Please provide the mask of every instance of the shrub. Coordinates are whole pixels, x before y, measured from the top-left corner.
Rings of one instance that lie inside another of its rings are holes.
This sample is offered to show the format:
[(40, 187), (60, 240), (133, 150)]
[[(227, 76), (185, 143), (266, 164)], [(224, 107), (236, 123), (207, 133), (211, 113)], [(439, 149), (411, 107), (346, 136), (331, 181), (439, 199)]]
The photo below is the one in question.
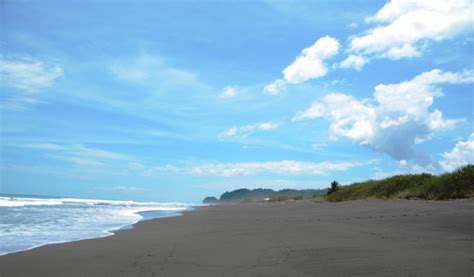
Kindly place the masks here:
[(410, 199), (429, 199), (442, 200), (474, 197), (474, 165), (467, 165), (453, 172), (435, 176), (427, 173), (411, 175), (400, 175), (394, 176), (381, 180), (369, 180), (365, 182), (350, 184), (352, 185), (339, 187), (337, 182), (332, 182), (325, 199), (331, 201), (339, 201), (374, 198), (383, 199), (393, 199), (397, 198)]
[(333, 181), (332, 183), (331, 181), (331, 186), (327, 191), (327, 195), (329, 195), (339, 190), (339, 183), (337, 181)]

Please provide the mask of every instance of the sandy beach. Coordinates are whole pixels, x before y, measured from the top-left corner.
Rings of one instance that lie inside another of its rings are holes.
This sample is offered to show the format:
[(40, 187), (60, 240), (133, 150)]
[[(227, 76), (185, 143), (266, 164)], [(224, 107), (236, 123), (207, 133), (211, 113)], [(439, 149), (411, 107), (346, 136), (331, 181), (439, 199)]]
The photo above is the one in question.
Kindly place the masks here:
[(473, 276), (473, 222), (474, 200), (446, 201), (378, 201), (374, 200), (336, 203), (318, 203), (302, 202), (229, 205), (202, 207), (178, 217), (156, 219), (137, 223), (133, 229), (119, 231), (113, 236), (76, 242), (44, 246), (32, 250), (0, 256), (0, 277), (25, 276)]

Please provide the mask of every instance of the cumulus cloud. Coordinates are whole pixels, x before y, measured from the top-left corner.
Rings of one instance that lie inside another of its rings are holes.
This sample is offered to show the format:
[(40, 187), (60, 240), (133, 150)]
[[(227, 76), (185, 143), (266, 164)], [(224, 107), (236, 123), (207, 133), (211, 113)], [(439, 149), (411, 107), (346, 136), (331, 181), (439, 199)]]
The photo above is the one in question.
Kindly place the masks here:
[(331, 139), (335, 139), (339, 136), (347, 137), (351, 139), (359, 141), (362, 143), (367, 143), (373, 135), (373, 122), (375, 118), (375, 109), (352, 97), (353, 96), (337, 93), (332, 93), (325, 96), (321, 102), (313, 102), (312, 104), (307, 110), (297, 113), (293, 120), (293, 121), (297, 121), (305, 119), (312, 119), (321, 117), (325, 117), (331, 121), (330, 131)]
[(262, 123), (246, 125), (238, 127), (234, 126), (229, 129), (221, 134), (220, 137), (236, 137), (243, 138), (247, 137), (252, 133), (259, 131), (266, 131), (278, 128), (280, 124), (269, 122), (264, 122)]
[(15, 88), (29, 92), (36, 92), (52, 85), (56, 79), (63, 75), (63, 71), (61, 67), (57, 65), (49, 65), (42, 62), (42, 61), (30, 59), (18, 60), (12, 60), (0, 59), (0, 70), (1, 82), (3, 85)]
[[(376, 86), (374, 96), (380, 106), (379, 108), (389, 114), (400, 114), (414, 117), (418, 119), (425, 116), (428, 108), (432, 105), (434, 98), (442, 95), (442, 92), (438, 85), (443, 84), (453, 84), (470, 83), (474, 82), (474, 71), (465, 71), (460, 73), (444, 72), (438, 69), (434, 70), (420, 74), (413, 79), (402, 83), (384, 85), (380, 84)], [(439, 111), (430, 117), (431, 121), (435, 119), (439, 121), (441, 113)], [(439, 126), (438, 123), (432, 126)], [(396, 118), (392, 115), (391, 118)]]
[(286, 68), (283, 71), (284, 78), (288, 83), (295, 84), (303, 82), (307, 80), (324, 76), (328, 71), (327, 67), (323, 62), (337, 53), (339, 48), (339, 43), (336, 39), (326, 36), (319, 39), (311, 46), (302, 50), (301, 54), (297, 57), (295, 61)]
[(372, 149), (386, 153), (396, 160), (414, 160), (426, 164), (430, 163), (429, 157), (420, 153), (416, 153), (411, 146), (417, 141), (429, 139), (433, 133), (453, 127), (461, 119), (444, 119), (441, 111), (437, 110), (432, 111), (428, 110), (436, 98), (444, 94), (438, 85), (445, 84), (474, 83), (474, 72), (468, 71), (458, 73), (446, 72), (436, 69), (421, 74), (409, 81), (393, 84), (381, 84), (376, 86), (373, 99), (359, 100), (350, 95), (339, 93), (332, 93), (325, 96), (322, 100), (313, 102), (308, 109), (298, 112), (293, 118), (293, 122), (306, 119), (325, 118), (330, 122), (330, 139), (336, 139), (341, 136), (368, 146)]
[(379, 24), (371, 29), (367, 30), (364, 34), (353, 36), (350, 40), (349, 51), (361, 55), (375, 55), (379, 57), (384, 57), (392, 59), (397, 59), (418, 56), (422, 54), (424, 43), (431, 41), (439, 41), (451, 38), (461, 33), (471, 30), (474, 23), (474, 17), (472, 16), (473, 4), (472, 0), (443, 0), (423, 1), (401, 0), (393, 0), (388, 3), (374, 15), (366, 20), (370, 23)]
[(285, 86), (287, 83), (292, 84), (296, 84), (304, 82), (308, 80), (321, 77), (327, 74), (329, 67), (323, 62), (338, 53), (340, 45), (337, 40), (326, 35), (325, 37), (319, 38), (314, 44), (307, 48), (303, 49), (299, 56), (295, 60), (294, 62), (285, 68), (282, 72), (284, 78), (275, 80), (264, 88), (264, 92), (274, 95), (278, 94)]
[(474, 133), (471, 133), (470, 137), (465, 141), (461, 141), (457, 142), (453, 149), (449, 152), (442, 153), (444, 160), (440, 161), (441, 168), (446, 171), (452, 171), (462, 166), (469, 164), (474, 164)]
[(367, 60), (361, 56), (355, 55), (349, 55), (345, 60), (341, 62), (339, 66), (342, 68), (352, 68), (358, 70), (359, 72), (362, 68), (367, 62)]

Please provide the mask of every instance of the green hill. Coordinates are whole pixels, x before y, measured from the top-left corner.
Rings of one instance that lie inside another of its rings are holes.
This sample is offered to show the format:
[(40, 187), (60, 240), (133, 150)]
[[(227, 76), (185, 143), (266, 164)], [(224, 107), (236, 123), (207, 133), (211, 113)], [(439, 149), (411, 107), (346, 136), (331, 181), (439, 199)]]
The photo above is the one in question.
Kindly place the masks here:
[(361, 199), (393, 199), (397, 198), (412, 199), (425, 199), (442, 200), (474, 197), (474, 165), (467, 165), (453, 172), (444, 174), (438, 176), (425, 173), (421, 174), (405, 175), (399, 175), (380, 180), (371, 180), (340, 187), (336, 190), (327, 194), (326, 199), (330, 201), (341, 201)]
[[(295, 200), (307, 199), (311, 199), (315, 197), (324, 195), (326, 192), (326, 190), (306, 189), (304, 190), (286, 189), (278, 191), (275, 191), (271, 189), (264, 189), (260, 188), (251, 190), (244, 188), (232, 191), (223, 193), (220, 197), (218, 202), (221, 203), (246, 202), (254, 202), (263, 201), (266, 199), (269, 201), (283, 201), (292, 199)], [(207, 203), (206, 199), (210, 199), (210, 196), (205, 199)]]

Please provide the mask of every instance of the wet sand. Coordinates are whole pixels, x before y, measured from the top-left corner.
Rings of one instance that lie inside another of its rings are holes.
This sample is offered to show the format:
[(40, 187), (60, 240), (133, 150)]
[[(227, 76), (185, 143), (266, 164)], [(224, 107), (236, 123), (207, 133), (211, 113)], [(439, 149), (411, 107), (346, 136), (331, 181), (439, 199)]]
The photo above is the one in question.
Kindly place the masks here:
[(250, 204), (201, 207), (182, 216), (138, 222), (134, 229), (118, 231), (115, 236), (40, 247), (32, 250), (0, 256), (0, 277), (21, 276), (472, 276), (474, 267), (473, 246), (474, 200), (444, 201), (378, 201), (374, 200), (336, 203), (313, 203), (307, 202)]

